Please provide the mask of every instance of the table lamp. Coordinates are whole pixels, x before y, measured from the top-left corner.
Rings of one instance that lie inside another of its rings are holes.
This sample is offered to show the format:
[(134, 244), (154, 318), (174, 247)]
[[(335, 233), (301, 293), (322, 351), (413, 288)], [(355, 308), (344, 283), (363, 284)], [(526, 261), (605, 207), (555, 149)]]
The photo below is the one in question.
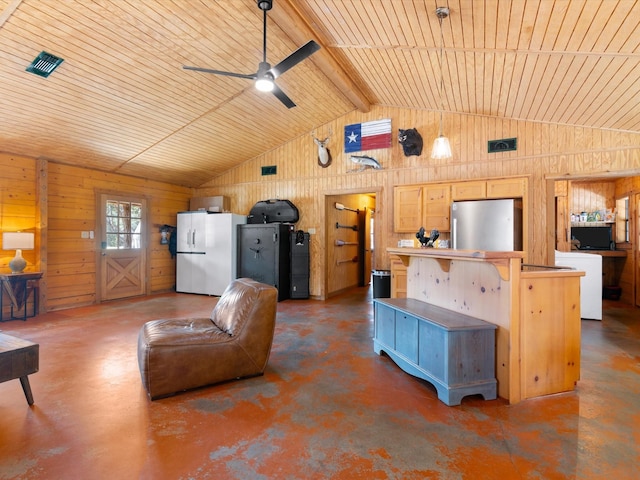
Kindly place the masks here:
[(22, 273), (27, 264), (26, 260), (22, 257), (22, 250), (25, 249), (29, 250), (34, 248), (34, 233), (20, 232), (3, 232), (3, 250), (16, 250), (16, 256), (8, 263), (12, 273)]

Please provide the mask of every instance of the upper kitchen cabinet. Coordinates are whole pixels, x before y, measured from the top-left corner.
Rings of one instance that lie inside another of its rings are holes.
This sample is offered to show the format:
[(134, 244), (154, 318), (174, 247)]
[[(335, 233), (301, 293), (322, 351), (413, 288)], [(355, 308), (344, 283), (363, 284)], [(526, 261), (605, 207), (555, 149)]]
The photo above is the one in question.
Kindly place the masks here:
[(466, 200), (513, 198), (520, 198), (525, 197), (527, 181), (526, 177), (516, 177), (512, 178), (507, 178), (477, 181), (461, 182), (451, 184), (451, 200), (455, 201)]
[(401, 233), (416, 233), (422, 225), (423, 215), (423, 204), (422, 197), (423, 193), (421, 185), (409, 185), (407, 186), (398, 186), (394, 188), (394, 231)]
[(487, 180), (486, 185), (486, 198), (490, 199), (509, 198), (524, 198), (526, 195), (526, 191), (527, 179), (523, 177), (518, 177), (516, 178), (508, 178), (493, 180)]
[(423, 186), (423, 194), (424, 204), (423, 208), (424, 216), (424, 228), (428, 231), (436, 229), (442, 232), (448, 232), (450, 229), (450, 224), (451, 188), (449, 184), (435, 184)]
[(480, 181), (458, 182), (451, 185), (451, 201), (470, 200), (485, 199), (487, 190), (487, 181)]
[(428, 184), (422, 185), (396, 186), (394, 190), (394, 231), (400, 233), (416, 233), (422, 226), (428, 231), (435, 229), (442, 231), (449, 231), (449, 213), (451, 201), (450, 194), (450, 184)]

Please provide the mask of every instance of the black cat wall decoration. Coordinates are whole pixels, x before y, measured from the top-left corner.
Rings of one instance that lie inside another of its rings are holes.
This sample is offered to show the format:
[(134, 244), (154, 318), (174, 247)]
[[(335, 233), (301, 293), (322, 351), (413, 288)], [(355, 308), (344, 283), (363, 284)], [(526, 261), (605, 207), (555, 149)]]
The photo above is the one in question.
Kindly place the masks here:
[(421, 155), (423, 146), (423, 140), (419, 132), (414, 128), (409, 129), (399, 129), (398, 140), (401, 145), (402, 145), (405, 156), (417, 156)]

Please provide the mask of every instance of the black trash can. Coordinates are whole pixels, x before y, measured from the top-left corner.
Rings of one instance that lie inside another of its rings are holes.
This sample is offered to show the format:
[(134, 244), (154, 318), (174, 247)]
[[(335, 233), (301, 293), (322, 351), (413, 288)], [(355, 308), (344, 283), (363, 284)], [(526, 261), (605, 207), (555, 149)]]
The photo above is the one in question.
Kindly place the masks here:
[(390, 270), (373, 270), (373, 298), (390, 298), (391, 292), (391, 274)]

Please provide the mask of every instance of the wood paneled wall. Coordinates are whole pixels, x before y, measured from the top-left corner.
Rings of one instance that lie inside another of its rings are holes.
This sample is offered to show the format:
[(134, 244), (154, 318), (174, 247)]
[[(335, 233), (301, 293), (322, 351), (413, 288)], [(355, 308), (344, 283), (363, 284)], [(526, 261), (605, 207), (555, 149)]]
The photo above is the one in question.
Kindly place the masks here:
[[(533, 241), (527, 256), (531, 263), (545, 263), (547, 258), (546, 215), (547, 178), (595, 174), (610, 176), (612, 172), (640, 175), (640, 136), (628, 133), (465, 115), (445, 115), (444, 131), (452, 143), (454, 159), (436, 162), (429, 158), (431, 143), (438, 132), (438, 117), (436, 112), (376, 106), (369, 114), (354, 112), (315, 128), (315, 136), (324, 138), (331, 129), (334, 133), (329, 145), (333, 158), (332, 166), (323, 169), (317, 165), (317, 150), (309, 132), (218, 177), (195, 192), (188, 188), (131, 177), (49, 163), (45, 189), (48, 212), (46, 217), (48, 308), (55, 309), (93, 303), (95, 299), (96, 241), (81, 239), (80, 231), (96, 229), (95, 190), (130, 192), (148, 197), (153, 225), (149, 232), (151, 249), (151, 292), (169, 290), (175, 283), (175, 265), (165, 245), (160, 245), (157, 225), (174, 224), (176, 211), (187, 209), (190, 196), (226, 195), (230, 198), (232, 212), (246, 214), (257, 201), (273, 198), (290, 199), (301, 211), (297, 229), (316, 231), (311, 244), (312, 269), (310, 283), (310, 295), (322, 298), (328, 294), (325, 284), (327, 233), (325, 196), (372, 192), (376, 194), (375, 232), (376, 244), (374, 263), (376, 269), (390, 269), (386, 247), (397, 245), (398, 240), (413, 236), (393, 233), (393, 187), (397, 185), (522, 175), (530, 175), (531, 206), (530, 227)], [(0, 183), (0, 229), (37, 229), (42, 225), (38, 212), (38, 168), (35, 159), (0, 154), (0, 168), (4, 169)], [(394, 138), (398, 128), (416, 127), (423, 136), (424, 148), (421, 157), (405, 157), (395, 137), (391, 148), (365, 152), (382, 163), (383, 170), (353, 171), (358, 168), (343, 151), (344, 125), (391, 117)], [(487, 154), (487, 140), (518, 137), (518, 151)], [(616, 192), (640, 192), (640, 186), (616, 181)], [(38, 270), (40, 263), (37, 249), (24, 254), (31, 267)], [(260, 166), (277, 165), (277, 175), (262, 177)], [(5, 268), (14, 252), (0, 251), (0, 266)]]
[[(23, 161), (20, 157), (0, 153), (0, 167), (2, 174), (0, 178), (0, 233), (20, 231), (34, 232), (36, 240), (36, 248), (32, 250), (23, 250), (23, 256), (28, 263), (27, 271), (37, 271), (39, 267), (38, 243), (38, 222), (36, 182), (36, 165), (34, 160)], [(8, 272), (8, 263), (15, 255), (15, 251), (2, 249), (0, 253), (0, 268)]]
[(571, 192), (570, 213), (593, 212), (600, 210), (615, 209), (615, 180), (610, 181), (588, 182), (571, 182)]
[(168, 291), (175, 285), (175, 259), (171, 259), (167, 245), (161, 245), (159, 227), (164, 224), (176, 225), (176, 212), (188, 209), (192, 189), (147, 180), (51, 163), (48, 167), (49, 226), (48, 231), (48, 309), (55, 309), (95, 302), (96, 282), (96, 253), (99, 249), (99, 239), (81, 239), (80, 231), (97, 230), (96, 205), (96, 191), (104, 191), (145, 196), (150, 213), (150, 223), (147, 233), (150, 267), (149, 287), (151, 292)]
[[(309, 134), (303, 135), (282, 146), (243, 164), (197, 189), (197, 195), (225, 195), (231, 197), (231, 210), (245, 215), (256, 201), (272, 198), (290, 199), (300, 209), (300, 220), (296, 227), (306, 231), (310, 228), (316, 229), (316, 240), (311, 246), (311, 257), (324, 258), (322, 250), (326, 244), (324, 196), (377, 190), (375, 233), (377, 244), (374, 263), (378, 269), (388, 269), (390, 264), (386, 248), (397, 245), (398, 239), (412, 237), (393, 233), (393, 186), (397, 185), (522, 175), (530, 175), (531, 207), (530, 230), (533, 241), (528, 252), (528, 262), (546, 263), (548, 245), (546, 239), (547, 179), (567, 175), (609, 174), (616, 171), (640, 173), (640, 136), (629, 133), (468, 115), (444, 114), (444, 133), (449, 137), (454, 154), (454, 159), (437, 161), (430, 159), (431, 143), (438, 133), (438, 113), (430, 111), (375, 106), (368, 114), (353, 112), (316, 128), (316, 136), (324, 138), (330, 130), (335, 132), (328, 145), (334, 160), (330, 167), (322, 168), (317, 165), (317, 150)], [(417, 128), (424, 140), (422, 156), (405, 157), (395, 137), (391, 148), (365, 152), (382, 163), (383, 170), (353, 171), (356, 166), (343, 151), (344, 125), (391, 117), (394, 138), (399, 128)], [(310, 292), (312, 296), (326, 296), (324, 277), (327, 265), (314, 265), (311, 274)], [(487, 140), (518, 138), (518, 151), (487, 153)], [(261, 166), (277, 165), (277, 175), (261, 177)]]
[[(96, 299), (96, 263), (100, 239), (81, 239), (81, 231), (97, 231), (96, 206), (96, 191), (120, 192), (146, 197), (150, 211), (150, 223), (148, 231), (150, 270), (149, 286), (151, 293), (171, 290), (175, 283), (175, 260), (171, 258), (167, 245), (161, 245), (159, 227), (164, 224), (175, 225), (177, 211), (188, 209), (192, 189), (163, 183), (58, 164), (47, 163), (41, 182), (45, 183), (47, 209), (46, 228), (36, 238), (46, 238), (46, 307), (47, 311), (95, 303)], [(0, 225), (3, 230), (18, 229), (38, 229), (36, 190), (37, 162), (29, 158), (0, 155), (0, 166), (3, 170), (1, 182), (2, 206), (0, 212)], [(24, 252), (30, 269), (39, 271), (38, 244), (35, 251)], [(1, 268), (5, 268), (14, 252), (2, 252)]]
[[(26, 271), (40, 271), (40, 258), (39, 253), (40, 239), (39, 235), (40, 227), (40, 220), (38, 208), (38, 195), (35, 187), (37, 175), (35, 161), (23, 162), (15, 156), (0, 153), (0, 168), (2, 172), (0, 179), (0, 269), (4, 272), (9, 273), (8, 263), (15, 257), (15, 250), (5, 250), (1, 244), (2, 238), (1, 232), (12, 232), (19, 231), (35, 233), (35, 250), (23, 250), (22, 255), (27, 262)], [(0, 295), (4, 295), (3, 300), (3, 318), (8, 318), (10, 310), (10, 300), (3, 290), (0, 290)], [(28, 303), (28, 310), (33, 309), (33, 300), (30, 296)]]

